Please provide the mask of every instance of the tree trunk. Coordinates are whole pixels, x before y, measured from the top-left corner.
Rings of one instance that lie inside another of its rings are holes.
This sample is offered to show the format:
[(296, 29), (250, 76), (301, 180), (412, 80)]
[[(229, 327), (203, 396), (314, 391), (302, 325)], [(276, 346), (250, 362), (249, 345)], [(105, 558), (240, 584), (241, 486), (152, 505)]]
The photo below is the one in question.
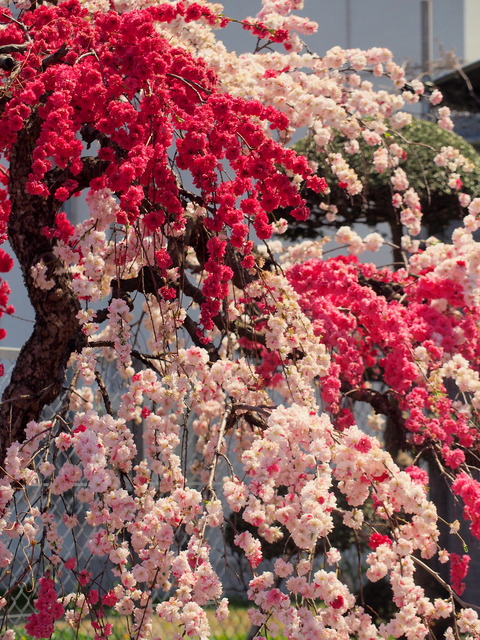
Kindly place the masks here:
[[(3, 462), (6, 450), (12, 442), (23, 437), (23, 430), (29, 421), (39, 419), (43, 408), (55, 400), (61, 392), (64, 381), (66, 365), (72, 351), (82, 343), (82, 336), (76, 316), (80, 308), (79, 302), (72, 289), (69, 274), (56, 275), (55, 270), (62, 265), (53, 252), (54, 240), (47, 238), (42, 231), (45, 226), (54, 227), (58, 203), (53, 197), (45, 199), (27, 193), (26, 186), (31, 169), (32, 155), (40, 128), (38, 118), (32, 117), (27, 122), (13, 147), (10, 160), (10, 179), (9, 190), (12, 208), (8, 225), (8, 237), (21, 267), (28, 294), (36, 314), (36, 319), (33, 333), (20, 352), (10, 381), (3, 395), (0, 411), (0, 466)], [(48, 277), (56, 284), (48, 291), (37, 288), (32, 277), (30, 268), (41, 260), (46, 264)]]

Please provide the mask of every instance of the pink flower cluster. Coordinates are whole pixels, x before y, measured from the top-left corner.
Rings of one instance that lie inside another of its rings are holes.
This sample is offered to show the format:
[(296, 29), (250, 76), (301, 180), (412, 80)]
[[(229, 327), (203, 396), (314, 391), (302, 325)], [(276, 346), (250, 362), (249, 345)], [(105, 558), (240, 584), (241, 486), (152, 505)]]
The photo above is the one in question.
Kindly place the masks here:
[[(343, 394), (355, 393), (363, 397), (375, 407), (375, 398), (382, 399), (369, 389), (369, 381), (382, 380), (395, 394), (389, 407), (403, 411), (405, 427), (410, 431), (409, 440), (417, 446), (435, 446), (448, 469), (459, 469), (465, 461), (465, 449), (478, 444), (478, 432), (469, 419), (474, 417), (471, 406), (461, 403), (458, 397), (449, 398), (446, 391), (449, 378), (454, 379), (460, 390), (475, 393), (478, 386), (479, 343), (474, 310), (465, 306), (465, 297), (457, 282), (449, 277), (433, 278), (429, 269), (412, 277), (404, 270), (391, 275), (370, 265), (360, 264), (355, 257), (324, 260), (313, 260), (293, 266), (289, 271), (289, 279), (299, 294), (302, 307), (312, 321), (315, 332), (330, 349), (331, 361), (329, 373), (322, 381), (322, 396), (341, 429), (353, 416), (340, 407)], [(432, 388), (436, 389), (436, 396), (432, 396)]]

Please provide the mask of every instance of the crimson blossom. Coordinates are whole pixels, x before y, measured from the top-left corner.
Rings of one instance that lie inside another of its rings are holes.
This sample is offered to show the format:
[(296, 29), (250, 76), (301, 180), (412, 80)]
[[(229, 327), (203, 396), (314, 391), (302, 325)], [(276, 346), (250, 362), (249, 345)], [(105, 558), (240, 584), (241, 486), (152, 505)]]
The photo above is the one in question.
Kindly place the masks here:
[[(404, 73), (385, 48), (343, 50), (337, 47), (318, 57), (305, 50), (300, 36), (315, 32), (316, 24), (295, 14), (302, 0), (264, 0), (258, 15), (237, 24), (258, 39), (254, 54), (235, 55), (215, 35), (215, 30), (236, 26), (217, 3), (184, 1), (131, 3), (127, 0), (70, 0), (0, 9), (0, 146), (3, 156), (0, 178), (0, 233), (15, 252), (36, 317), (33, 333), (19, 355), (0, 404), (0, 581), (0, 640), (13, 640), (21, 631), (11, 617), (18, 588), (36, 595), (25, 629), (32, 637), (49, 638), (53, 630), (89, 624), (95, 640), (112, 636), (114, 615), (123, 618), (131, 639), (157, 637), (165, 620), (177, 629), (174, 637), (211, 638), (209, 608), (222, 623), (230, 610), (211, 545), (226, 531), (248, 566), (249, 617), (257, 640), (273, 637), (355, 640), (444, 638), (480, 639), (478, 613), (461, 598), (470, 557), (445, 549), (436, 506), (427, 493), (430, 478), (439, 473), (461, 500), (474, 536), (480, 537), (480, 485), (477, 481), (479, 378), (479, 248), (472, 235), (480, 225), (480, 199), (462, 191), (461, 175), (472, 167), (453, 147), (439, 148), (435, 162), (445, 170), (445, 188), (457, 192), (466, 217), (448, 245), (432, 239), (420, 245), (421, 207), (401, 165), (409, 151), (400, 132), (412, 121), (403, 104), (427, 100), (442, 127), (451, 128), (448, 109), (416, 79), (406, 86)], [(378, 250), (385, 240), (376, 232), (362, 239), (348, 227), (337, 230), (336, 242), (349, 248), (354, 257), (324, 258), (326, 239), (289, 246), (271, 238), (287, 227), (275, 212), (285, 207), (297, 221), (308, 218), (303, 189), (318, 192), (327, 219), (336, 215), (328, 186), (315, 165), (286, 146), (297, 128), (307, 128), (314, 144), (327, 153), (334, 134), (345, 136), (344, 153), (329, 153), (328, 161), (341, 189), (353, 196), (363, 189), (347, 158), (359, 151), (358, 138), (375, 148), (374, 168), (391, 176), (392, 201), (404, 228), (405, 267), (395, 271), (360, 262), (356, 255)], [(384, 578), (391, 585), (391, 605), (384, 619), (368, 602), (367, 586)], [(370, 427), (388, 418), (385, 437), (356, 422), (355, 401), (371, 406)], [(352, 549), (337, 540), (352, 539), (358, 552), (358, 575), (343, 577)], [(392, 92), (376, 90), (365, 74), (391, 80)], [(70, 203), (81, 195), (85, 202), (83, 219), (74, 219)], [(1, 282), (0, 313), (10, 313), (7, 282)], [(9, 272), (13, 259), (1, 249), (0, 272)], [(450, 563), (450, 579), (439, 572), (435, 563)], [(436, 595), (425, 583), (425, 574), (439, 587)], [(452, 539), (459, 540), (456, 522), (450, 524)]]

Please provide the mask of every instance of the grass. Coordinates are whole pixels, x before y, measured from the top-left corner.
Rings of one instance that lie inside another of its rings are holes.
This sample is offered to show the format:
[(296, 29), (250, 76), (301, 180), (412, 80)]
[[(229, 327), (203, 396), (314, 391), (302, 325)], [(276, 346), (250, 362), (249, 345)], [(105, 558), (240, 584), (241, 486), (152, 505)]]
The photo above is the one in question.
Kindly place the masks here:
[[(216, 619), (213, 611), (207, 611), (212, 633), (211, 640), (245, 640), (250, 629), (250, 623), (247, 613), (247, 609), (243, 607), (230, 607), (231, 614), (227, 621), (221, 622)], [(56, 624), (52, 640), (93, 640), (94, 631), (87, 620), (80, 625), (79, 631), (72, 629), (68, 624), (60, 622)], [(180, 628), (172, 624), (155, 618), (151, 638), (171, 638), (175, 632), (182, 632)], [(113, 632), (108, 640), (130, 640), (130, 635), (127, 630), (124, 618), (116, 617), (107, 620), (113, 624)], [(16, 636), (17, 640), (34, 640), (22, 628), (18, 627)]]

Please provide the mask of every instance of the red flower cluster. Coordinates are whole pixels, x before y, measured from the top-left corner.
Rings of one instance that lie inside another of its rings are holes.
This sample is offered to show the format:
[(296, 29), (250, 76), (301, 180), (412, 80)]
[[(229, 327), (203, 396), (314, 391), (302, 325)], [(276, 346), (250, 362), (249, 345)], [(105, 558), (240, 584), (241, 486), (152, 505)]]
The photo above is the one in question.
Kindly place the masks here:
[(54, 581), (50, 578), (44, 575), (39, 582), (40, 586), (38, 598), (35, 601), (35, 607), (38, 612), (30, 615), (25, 626), (26, 631), (33, 637), (38, 638), (49, 638), (52, 634), (54, 630), (54, 622), (62, 617), (64, 613), (64, 607), (57, 600), (58, 597), (54, 587)]
[(465, 554), (461, 556), (454, 553), (450, 553), (450, 559), (451, 563), (450, 568), (450, 579), (453, 590), (459, 595), (463, 593), (466, 585), (461, 581), (467, 576), (470, 560), (470, 556)]
[(383, 535), (375, 531), (370, 537), (368, 543), (370, 548), (376, 550), (379, 546), (383, 544), (392, 545), (392, 541), (390, 537), (386, 535)]
[[(271, 106), (218, 93), (214, 72), (199, 59), (193, 59), (185, 50), (171, 46), (155, 29), (156, 21), (170, 22), (181, 15), (186, 21), (204, 19), (214, 24), (219, 18), (203, 5), (169, 4), (123, 14), (97, 14), (92, 21), (85, 19), (85, 12), (75, 0), (68, 0), (56, 8), (43, 6), (25, 16), (31, 42), (21, 61), (21, 71), (11, 84), (12, 95), (1, 117), (0, 144), (7, 155), (26, 119), (32, 115), (32, 106), (38, 104), (39, 132), (27, 189), (28, 193), (62, 202), (87, 185), (93, 190), (108, 188), (118, 197), (121, 207), (116, 218), (119, 224), (131, 225), (143, 218), (147, 232), (163, 231), (167, 235), (183, 235), (186, 226), (185, 207), (188, 200), (202, 202), (207, 211), (201, 222), (209, 236), (228, 238), (248, 267), (254, 266), (248, 236), (252, 225), (259, 239), (268, 239), (273, 232), (267, 214), (281, 205), (291, 207), (296, 218), (305, 219), (309, 212), (286, 172), (300, 175), (314, 190), (325, 191), (325, 182), (312, 174), (306, 159), (274, 142), (264, 131), (263, 122), (272, 129), (287, 129), (290, 120)], [(211, 329), (234, 272), (226, 253), (206, 256), (201, 320), (205, 329)], [(83, 140), (89, 144), (96, 139), (102, 171), (85, 183), (85, 157)], [(44, 230), (47, 235), (68, 243), (72, 230), (63, 213), (57, 215), (56, 228)], [(188, 197), (171, 165), (170, 156), (173, 152), (179, 174), (188, 173), (185, 182), (192, 181), (196, 192)], [(9, 24), (0, 36), (0, 42), (25, 39), (15, 24)], [(69, 46), (60, 64), (44, 65), (45, 56), (58, 50), (67, 41)], [(170, 256), (157, 253), (163, 271), (171, 261)], [(53, 187), (48, 179), (52, 171), (57, 173)], [(175, 296), (175, 289), (169, 288), (167, 297)], [(3, 216), (9, 214), (6, 201)], [(259, 25), (245, 25), (258, 30)], [(228, 169), (231, 179), (225, 177)]]
[[(446, 360), (458, 354), (478, 369), (480, 348), (475, 321), (475, 310), (465, 306), (461, 287), (447, 278), (434, 280), (427, 271), (415, 279), (403, 272), (392, 273), (376, 269), (374, 265), (360, 264), (355, 257), (341, 257), (328, 260), (312, 260), (291, 268), (287, 276), (300, 296), (302, 308), (314, 323), (315, 332), (330, 349), (331, 363), (329, 375), (321, 380), (321, 394), (326, 406), (336, 418), (338, 428), (343, 430), (350, 410), (340, 405), (344, 393), (364, 390), (368, 395), (371, 381), (382, 381), (390, 391), (391, 395), (405, 419), (410, 441), (417, 446), (433, 444), (449, 469), (460, 469), (465, 460), (464, 449), (479, 443), (478, 432), (464, 413), (456, 411), (455, 400), (441, 383), (436, 394), (432, 394), (429, 376)], [(459, 475), (453, 489), (465, 499), (467, 516), (475, 522), (472, 531), (479, 537), (480, 509), (471, 496), (479, 491), (477, 482)], [(271, 381), (279, 363), (271, 358), (262, 365), (262, 374)], [(425, 472), (415, 467), (414, 480), (425, 484), (427, 480)], [(441, 298), (445, 300), (446, 310), (439, 311), (430, 301)]]

